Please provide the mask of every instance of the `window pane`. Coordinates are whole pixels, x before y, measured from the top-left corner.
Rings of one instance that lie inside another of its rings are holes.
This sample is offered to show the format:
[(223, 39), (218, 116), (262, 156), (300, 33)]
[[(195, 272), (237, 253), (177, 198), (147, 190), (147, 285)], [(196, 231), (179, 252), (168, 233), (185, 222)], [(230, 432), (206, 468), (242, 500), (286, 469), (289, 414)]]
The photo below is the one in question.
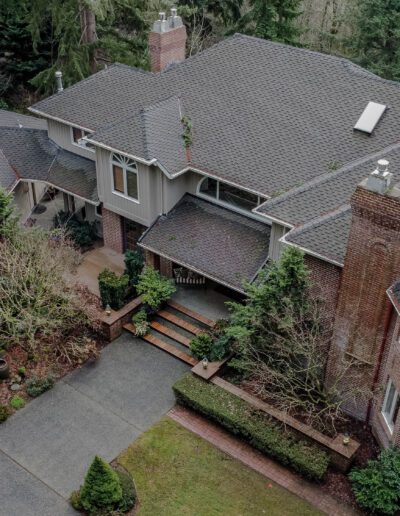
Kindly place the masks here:
[(217, 186), (217, 180), (216, 180), (212, 178), (205, 178), (202, 182), (200, 186), (200, 191), (202, 194), (210, 196), (216, 198)]
[(384, 408), (384, 413), (388, 415), (390, 415), (393, 403), (394, 402), (395, 390), (393, 383), (391, 381), (387, 395), (386, 402)]
[(118, 192), (124, 193), (123, 174), (123, 169), (117, 165), (113, 165), (113, 172), (114, 186), (114, 190)]
[(126, 175), (127, 173), (127, 195), (135, 199), (138, 199), (137, 175), (137, 174), (131, 171), (127, 170)]
[(249, 211), (256, 207), (258, 200), (258, 196), (249, 192), (241, 190), (237, 188), (227, 184), (220, 182), (219, 189), (219, 200), (223, 201), (232, 205), (238, 208), (243, 209)]
[(73, 130), (73, 141), (76, 143), (78, 143), (78, 140), (82, 138), (83, 134), (82, 135), (82, 130), (78, 128), (74, 127), (73, 126), (72, 132)]

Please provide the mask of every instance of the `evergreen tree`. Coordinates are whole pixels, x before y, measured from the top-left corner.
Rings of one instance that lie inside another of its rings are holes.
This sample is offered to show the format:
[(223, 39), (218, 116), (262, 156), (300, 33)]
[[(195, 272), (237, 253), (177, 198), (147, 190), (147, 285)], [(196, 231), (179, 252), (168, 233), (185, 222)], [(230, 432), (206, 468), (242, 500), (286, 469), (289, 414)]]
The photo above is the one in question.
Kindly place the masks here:
[(80, 501), (83, 508), (91, 514), (96, 514), (102, 510), (114, 510), (122, 499), (122, 488), (117, 473), (113, 470), (109, 464), (96, 455), (86, 475), (85, 480), (80, 493)]
[(387, 79), (400, 80), (400, 0), (358, 0), (358, 7), (354, 19), (355, 31), (351, 39), (351, 45), (355, 51), (356, 59), (361, 65), (367, 68), (371, 71)]
[(243, 16), (239, 22), (239, 29), (248, 34), (262, 38), (290, 44), (297, 44), (300, 31), (295, 25), (295, 20), (301, 13), (299, 9), (301, 0), (249, 0), (249, 9)]

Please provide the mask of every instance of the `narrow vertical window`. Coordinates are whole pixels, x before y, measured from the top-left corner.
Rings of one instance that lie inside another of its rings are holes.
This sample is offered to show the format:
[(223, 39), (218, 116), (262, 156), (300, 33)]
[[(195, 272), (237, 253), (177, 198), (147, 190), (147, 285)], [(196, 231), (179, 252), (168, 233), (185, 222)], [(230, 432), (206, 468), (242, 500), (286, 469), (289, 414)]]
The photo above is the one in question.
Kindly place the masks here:
[(125, 193), (124, 192), (123, 169), (117, 165), (114, 164), (113, 167), (114, 186), (114, 190), (121, 193)]
[(392, 380), (390, 378), (387, 387), (382, 409), (382, 413), (390, 431), (392, 434), (394, 427), (399, 409), (399, 394)]

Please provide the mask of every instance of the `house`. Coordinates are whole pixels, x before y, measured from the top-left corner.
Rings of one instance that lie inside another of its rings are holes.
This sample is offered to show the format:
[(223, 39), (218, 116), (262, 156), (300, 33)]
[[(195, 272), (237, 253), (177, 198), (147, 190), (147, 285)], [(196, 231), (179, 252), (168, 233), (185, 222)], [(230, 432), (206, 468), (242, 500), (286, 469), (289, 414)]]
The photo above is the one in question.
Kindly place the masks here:
[(63, 190), (67, 207), (72, 210), (75, 197), (84, 201), (88, 212), (101, 217), (105, 245), (120, 253), (139, 245), (145, 252), (147, 261), (169, 277), (186, 271), (243, 294), (243, 280), (252, 281), (269, 260), (277, 260), (285, 244), (304, 250), (316, 293), (325, 300), (325, 322), (334, 325), (325, 381), (332, 379), (342, 355), (352, 356), (359, 375), (351, 375), (345, 380), (378, 394), (366, 402), (360, 397), (344, 408), (370, 425), (383, 447), (400, 441), (400, 420), (397, 416), (400, 399), (400, 285), (400, 193), (395, 183), (400, 180), (400, 84), (379, 78), (345, 59), (237, 34), (196, 55), (185, 60), (186, 29), (173, 9), (168, 20), (162, 12), (149, 37), (152, 73), (115, 63), (64, 91), (59, 79), (58, 93), (31, 106), (31, 112), (47, 121), (47, 129), (0, 128), (0, 150), (21, 183), (41, 181)]

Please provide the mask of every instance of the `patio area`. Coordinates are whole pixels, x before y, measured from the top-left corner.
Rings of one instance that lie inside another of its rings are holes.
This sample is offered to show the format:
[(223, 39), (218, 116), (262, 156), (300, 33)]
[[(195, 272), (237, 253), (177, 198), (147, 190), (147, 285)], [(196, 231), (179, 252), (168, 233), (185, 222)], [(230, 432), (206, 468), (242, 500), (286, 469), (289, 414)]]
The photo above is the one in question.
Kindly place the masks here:
[(107, 247), (98, 247), (83, 254), (83, 258), (75, 274), (70, 277), (71, 281), (84, 285), (94, 294), (99, 297), (98, 276), (100, 272), (107, 268), (118, 274), (122, 274), (124, 271), (124, 255), (118, 253)]

